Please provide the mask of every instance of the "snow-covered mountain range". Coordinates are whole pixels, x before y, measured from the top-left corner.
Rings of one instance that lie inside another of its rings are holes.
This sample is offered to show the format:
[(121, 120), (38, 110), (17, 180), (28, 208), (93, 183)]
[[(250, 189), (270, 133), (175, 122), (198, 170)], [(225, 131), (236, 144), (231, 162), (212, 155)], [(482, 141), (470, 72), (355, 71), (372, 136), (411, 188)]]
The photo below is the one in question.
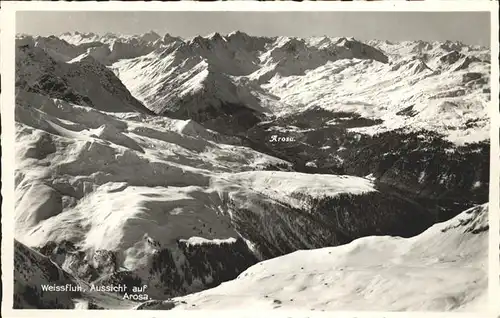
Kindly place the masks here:
[[(215, 308), (251, 288), (242, 304), (313, 309), (458, 310), (478, 305), (486, 293), (487, 210), (489, 175), (489, 144), (490, 50), (454, 42), (405, 42), (371, 41), (364, 43), (352, 38), (328, 38), (256, 37), (238, 31), (225, 35), (216, 33), (188, 39), (153, 32), (134, 36), (70, 33), (47, 37), (19, 36), (16, 43), (16, 306), (20, 308), (192, 308)], [(39, 288), (40, 282), (83, 286), (121, 284), (131, 287), (145, 285), (151, 301), (140, 305), (115, 293), (80, 291), (62, 300)], [(422, 276), (446, 282), (453, 291), (444, 296), (439, 288), (418, 298), (393, 301), (397, 295), (419, 288)], [(311, 290), (320, 291), (324, 298), (307, 299)], [(403, 272), (415, 268), (414, 277)], [(339, 268), (330, 274), (326, 268)]]

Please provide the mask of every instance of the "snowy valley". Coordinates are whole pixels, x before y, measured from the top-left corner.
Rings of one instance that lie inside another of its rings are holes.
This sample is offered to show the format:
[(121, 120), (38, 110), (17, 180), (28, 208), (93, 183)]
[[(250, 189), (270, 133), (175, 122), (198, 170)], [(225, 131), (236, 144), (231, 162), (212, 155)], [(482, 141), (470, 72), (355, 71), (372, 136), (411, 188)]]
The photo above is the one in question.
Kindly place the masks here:
[[(216, 33), (187, 39), (153, 32), (131, 36), (109, 34), (69, 33), (49, 37), (17, 36), (16, 45), (15, 298), (15, 308), (150, 309), (298, 308), (308, 310), (476, 310), (486, 302), (488, 233), (490, 49), (456, 42), (393, 42), (378, 40), (362, 42), (352, 38), (328, 38), (256, 37), (238, 31), (225, 35)], [(131, 288), (146, 285), (147, 300), (124, 299), (123, 293), (89, 291), (89, 285), (121, 285)], [(40, 285), (80, 285), (80, 290), (65, 294), (42, 291)], [(432, 282), (437, 288), (413, 297)]]

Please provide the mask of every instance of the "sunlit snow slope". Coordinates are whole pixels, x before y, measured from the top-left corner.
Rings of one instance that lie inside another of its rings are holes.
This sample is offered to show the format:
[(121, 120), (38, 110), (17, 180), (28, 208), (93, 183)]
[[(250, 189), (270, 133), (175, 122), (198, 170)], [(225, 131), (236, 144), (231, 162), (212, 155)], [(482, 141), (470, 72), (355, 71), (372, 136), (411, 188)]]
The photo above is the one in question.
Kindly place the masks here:
[[(171, 262), (186, 266), (184, 244), (178, 240), (199, 236), (209, 239), (239, 238), (249, 240), (250, 247), (240, 241), (223, 245), (242, 251), (235, 261), (250, 265), (256, 258), (277, 256), (298, 249), (340, 244), (365, 234), (390, 233), (407, 235), (432, 222), (433, 217), (415, 203), (388, 193), (380, 193), (370, 180), (351, 176), (317, 175), (278, 171), (258, 171), (277, 165), (288, 166), (285, 162), (245, 147), (213, 142), (218, 136), (187, 121), (148, 117), (148, 115), (107, 113), (19, 90), (16, 114), (17, 125), (16, 216), (16, 237), (25, 244), (50, 250), (51, 243), (71, 242), (67, 256), (57, 256), (60, 264), (86, 279), (97, 279), (122, 269), (151, 283), (150, 292), (157, 296), (164, 293), (153, 289), (153, 281), (158, 280), (158, 289), (164, 284), (163, 268), (156, 262)], [(103, 273), (100, 265), (88, 266), (87, 258), (101, 251), (113, 254), (115, 259)], [(334, 223), (340, 216), (330, 216), (326, 211), (336, 206), (343, 211), (342, 223)], [(184, 255), (179, 260), (164, 259), (163, 250)], [(211, 278), (205, 283), (192, 282), (192, 286), (179, 285), (180, 290), (198, 288), (211, 282)], [(399, 225), (420, 214), (419, 223), (403, 228)], [(365, 212), (371, 210), (379, 215), (375, 219)], [(219, 268), (205, 270), (217, 276)], [(192, 127), (203, 133), (192, 135)], [(377, 213), (374, 206), (386, 207)], [(171, 288), (166, 294), (181, 292)], [(172, 273), (184, 276), (184, 270)]]
[(486, 204), (463, 212), (452, 220), (435, 225), (420, 235), (407, 239), (386, 236), (362, 238), (343, 246), (296, 252), (254, 265), (230, 282), (223, 283), (219, 287), (172, 300), (178, 305), (175, 309), (270, 309), (274, 308), (320, 310), (369, 310), (392, 311), (421, 310), (437, 311), (448, 310), (468, 311), (481, 309), (486, 300), (488, 235), (488, 208)]

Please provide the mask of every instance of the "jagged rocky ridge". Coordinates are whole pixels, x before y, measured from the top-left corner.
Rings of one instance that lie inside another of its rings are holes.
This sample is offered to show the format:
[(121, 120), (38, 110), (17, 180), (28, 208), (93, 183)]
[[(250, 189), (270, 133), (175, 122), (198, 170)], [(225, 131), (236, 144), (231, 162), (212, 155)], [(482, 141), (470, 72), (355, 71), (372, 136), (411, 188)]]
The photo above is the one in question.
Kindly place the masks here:
[[(51, 257), (57, 265), (85, 282), (141, 284), (147, 281), (150, 296), (161, 299), (199, 291), (232, 279), (257, 261), (279, 256), (298, 250), (340, 245), (368, 235), (415, 236), (436, 222), (449, 219), (468, 207), (488, 201), (489, 138), (481, 139), (489, 124), (481, 101), (488, 98), (489, 73), (484, 69), (488, 57), (482, 49), (456, 44), (421, 46), (418, 42), (396, 45), (378, 42), (367, 45), (353, 39), (327, 39), (259, 38), (236, 32), (226, 36), (218, 34), (186, 40), (153, 34), (124, 38), (116, 36), (65, 35), (60, 38), (23, 38), (18, 41), (16, 117), (19, 165), (16, 174), (18, 239)], [(401, 75), (418, 86), (448, 77), (448, 84), (431, 92), (388, 99), (380, 93), (386, 106), (362, 101), (374, 90), (365, 88), (353, 97), (349, 87), (335, 87), (344, 82), (379, 84), (378, 92), (400, 89)], [(405, 61), (397, 56), (415, 45), (417, 57)], [(104, 74), (106, 91), (95, 91), (95, 77)], [(60, 85), (44, 85), (42, 78), (53, 78), (52, 72), (60, 78)], [(431, 120), (436, 108), (448, 130)], [(316, 186), (288, 190), (295, 181)], [(271, 142), (273, 136), (287, 136), (288, 142)], [(432, 102), (425, 108), (424, 101), (430, 94)], [(367, 79), (363, 73), (378, 75)]]
[(55, 264), (47, 257), (19, 242), (15, 239), (14, 246), (14, 309), (70, 309), (74, 308), (73, 298), (77, 298), (81, 296), (80, 292), (54, 293), (46, 292), (42, 291), (41, 285), (45, 284), (49, 285), (56, 284), (63, 286), (67, 284), (74, 284), (72, 277)]
[(33, 92), (54, 98), (61, 99), (79, 105), (93, 107), (100, 110), (111, 111), (135, 110), (147, 113), (151, 113), (142, 103), (135, 99), (116, 76), (102, 64), (89, 55), (81, 56), (66, 62), (58, 61), (50, 56), (43, 48), (29, 38), (18, 40), (16, 55), (16, 87), (21, 88), (29, 92)]

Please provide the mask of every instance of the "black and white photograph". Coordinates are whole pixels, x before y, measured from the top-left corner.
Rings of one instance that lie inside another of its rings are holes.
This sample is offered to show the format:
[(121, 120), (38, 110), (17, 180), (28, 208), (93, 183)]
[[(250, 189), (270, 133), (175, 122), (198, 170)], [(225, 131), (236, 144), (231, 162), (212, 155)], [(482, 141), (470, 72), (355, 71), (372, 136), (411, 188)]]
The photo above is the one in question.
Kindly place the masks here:
[(15, 144), (2, 152), (14, 152), (13, 238), (14, 242), (13, 309), (148, 310), (190, 311), (219, 310), (429, 312), (481, 312), (488, 305), (488, 280), (491, 106), (492, 82), (491, 21), (490, 11), (116, 11), (18, 11), (15, 16)]

